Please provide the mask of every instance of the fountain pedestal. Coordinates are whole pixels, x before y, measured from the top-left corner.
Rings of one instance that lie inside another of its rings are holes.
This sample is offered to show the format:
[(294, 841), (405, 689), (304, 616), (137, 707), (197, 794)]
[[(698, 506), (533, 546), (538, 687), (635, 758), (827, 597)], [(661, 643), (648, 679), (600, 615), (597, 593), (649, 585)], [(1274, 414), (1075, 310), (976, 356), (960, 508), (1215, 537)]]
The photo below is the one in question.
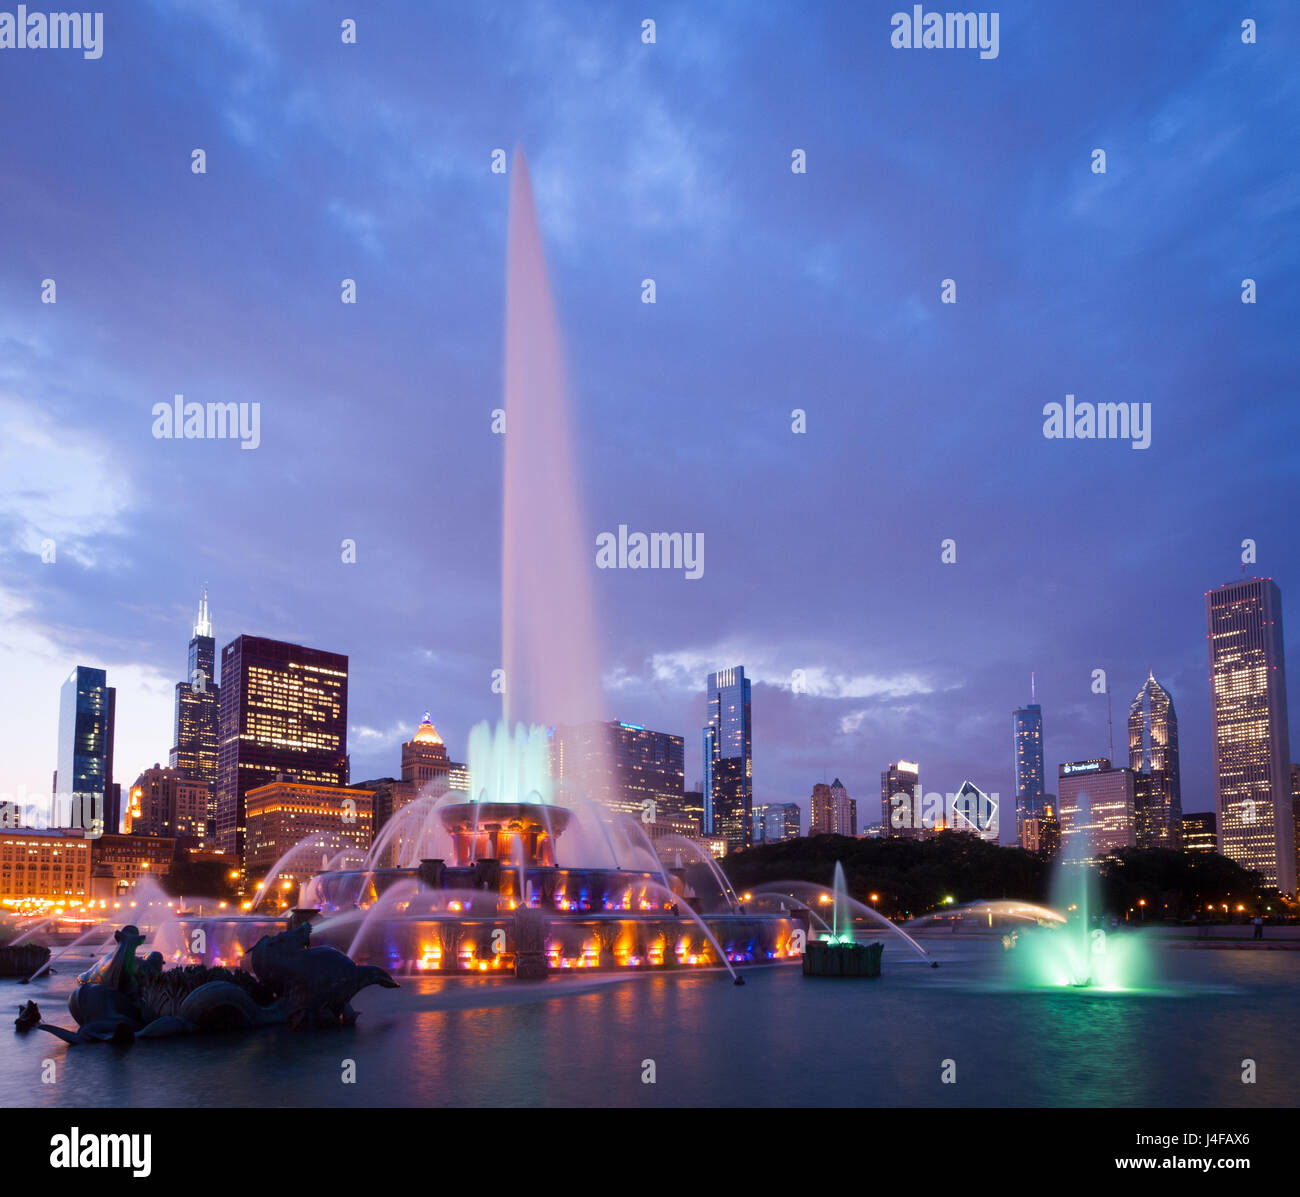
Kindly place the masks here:
[(442, 887), (445, 860), (437, 858), (420, 859), (417, 871), (419, 882), (427, 889), (436, 891)]
[(514, 949), (516, 978), (526, 980), (542, 980), (548, 976), (549, 968), (545, 952), (548, 923), (543, 911), (525, 908), (520, 908), (514, 912)]
[(803, 975), (808, 976), (878, 978), (881, 974), (881, 960), (884, 943), (858, 944), (832, 943), (820, 940), (812, 940), (807, 943), (803, 957)]

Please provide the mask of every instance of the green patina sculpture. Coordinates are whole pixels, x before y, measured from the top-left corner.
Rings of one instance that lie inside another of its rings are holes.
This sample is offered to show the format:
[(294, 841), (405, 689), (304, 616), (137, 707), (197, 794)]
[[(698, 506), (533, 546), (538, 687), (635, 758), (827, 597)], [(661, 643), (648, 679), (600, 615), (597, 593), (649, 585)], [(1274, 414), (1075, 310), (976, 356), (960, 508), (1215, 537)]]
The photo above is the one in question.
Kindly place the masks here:
[(248, 955), (254, 972), (196, 965), (165, 970), (161, 954), (154, 952), (141, 962), (134, 955), (145, 937), (131, 924), (114, 933), (115, 950), (80, 976), (67, 1002), (78, 1029), (73, 1031), (42, 1021), (33, 1002), (20, 1013), (19, 1030), (34, 1026), (70, 1043), (107, 1042), (126, 1043), (138, 1038), (154, 1038), (205, 1031), (245, 1029), (276, 1023), (308, 1028), (352, 1023), (357, 1017), (349, 1002), (358, 991), (370, 985), (397, 988), (389, 973), (375, 966), (359, 966), (337, 948), (309, 946), (310, 924), (304, 923), (280, 934), (262, 937)]

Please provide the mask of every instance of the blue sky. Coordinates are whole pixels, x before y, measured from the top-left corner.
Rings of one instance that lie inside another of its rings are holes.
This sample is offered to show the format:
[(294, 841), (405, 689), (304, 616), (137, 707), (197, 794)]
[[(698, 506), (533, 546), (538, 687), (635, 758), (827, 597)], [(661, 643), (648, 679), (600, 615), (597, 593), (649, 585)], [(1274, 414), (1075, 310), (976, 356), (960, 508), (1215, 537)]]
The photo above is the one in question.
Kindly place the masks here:
[[(610, 715), (686, 735), (688, 784), (697, 781), (705, 673), (744, 663), (754, 678), (755, 800), (806, 800), (814, 781), (840, 776), (874, 820), (881, 768), (899, 757), (921, 760), (925, 789), (1011, 791), (1011, 715), (1037, 669), (1049, 764), (1106, 753), (1106, 702), (1091, 693), (1092, 670), (1108, 670), (1118, 731), (1148, 666), (1171, 691), (1182, 722), (1184, 806), (1212, 805), (1203, 591), (1239, 574), (1243, 538), (1283, 589), (1289, 654), (1297, 662), (1297, 210), (1300, 205), (1300, 9), (1259, 2), (1254, 46), (1220, 4), (1001, 4), (999, 56), (890, 48), (891, 3), (507, 4), (106, 4), (102, 59), (60, 51), (0, 51), (0, 221), (0, 790), (47, 788), (54, 763), (58, 684), (74, 664), (103, 665), (119, 688), (118, 780), (167, 757), (172, 707), (200, 585), (208, 583), (219, 644), (247, 631), (350, 654), (353, 777), (395, 772), (399, 746), (427, 708), (457, 756), (471, 724), (498, 711), (501, 444), (489, 424), (501, 402), (507, 179), (489, 171), (493, 149), (527, 149), (569, 363)], [(594, 569), (595, 534), (618, 528), (705, 533), (705, 576)], [(260, 402), (262, 445), (153, 439), (151, 407), (180, 391), (190, 400)], [(1152, 444), (1044, 440), (1042, 407), (1069, 394), (1087, 402), (1150, 402)], [(340, 20), (358, 17), (357, 45), (341, 44)], [(358, 304), (339, 303), (341, 279), (357, 280)], [(939, 303), (943, 278), (957, 281), (957, 304)], [(957, 564), (940, 563), (942, 539), (957, 540)], [(190, 173), (193, 148), (207, 151), (207, 175)], [(1258, 303), (1239, 302), (1245, 277), (1257, 280)], [(340, 562), (342, 539), (356, 539), (357, 564)], [(656, 279), (657, 303), (641, 303), (641, 279)], [(57, 281), (57, 304), (39, 302), (44, 278)], [(807, 174), (790, 172), (792, 149), (807, 151)], [(792, 409), (807, 411), (807, 434), (791, 433)], [(643, 17), (657, 20), (655, 45), (641, 43)]]

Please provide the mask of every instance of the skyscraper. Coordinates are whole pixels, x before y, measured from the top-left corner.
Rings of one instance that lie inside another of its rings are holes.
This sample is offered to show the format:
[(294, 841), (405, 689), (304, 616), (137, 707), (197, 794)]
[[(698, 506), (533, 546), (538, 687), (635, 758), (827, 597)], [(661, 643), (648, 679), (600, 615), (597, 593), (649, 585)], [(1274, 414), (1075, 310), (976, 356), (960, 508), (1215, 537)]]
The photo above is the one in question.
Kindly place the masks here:
[(704, 794), (704, 835), (724, 838), (730, 851), (749, 846), (752, 841), (752, 749), (751, 684), (742, 666), (711, 673), (707, 681), (707, 724), (703, 730)]
[(1026, 819), (1036, 819), (1041, 815), (1044, 801), (1045, 775), (1042, 711), (1036, 700), (1036, 684), (1031, 674), (1031, 703), (1015, 711), (1013, 718), (1013, 738), (1015, 758), (1016, 796), (1016, 833), (1023, 846), (1023, 827)]
[(1197, 812), (1182, 815), (1182, 836), (1183, 850), (1187, 852), (1217, 852), (1216, 815), (1212, 812)]
[(837, 776), (831, 784), (832, 807), (836, 833), (847, 836), (857, 836), (856, 818), (856, 802), (850, 798), (845, 787)]
[(660, 818), (686, 818), (686, 804), (684, 782), (684, 744), (683, 737), (651, 730), (639, 725), (612, 719), (556, 728), (553, 743), (553, 776), (559, 781), (579, 777), (593, 797), (615, 812), (629, 815), (648, 825)]
[(313, 785), (290, 781), (274, 781), (250, 789), (246, 796), (246, 864), (251, 883), (263, 884), (268, 870), (304, 838), (311, 837), (311, 850), (294, 853), (277, 874), (279, 888), (264, 895), (274, 906), (287, 907), (298, 899), (297, 887), (319, 870), (321, 864), (348, 848), (356, 860), (364, 857), (372, 842), (372, 793), (364, 788)]
[(348, 782), (347, 741), (348, 656), (244, 634), (223, 648), (221, 677), (216, 826), (217, 847), (244, 863), (245, 797), (249, 790), (276, 781), (278, 777), (316, 785), (346, 786)]
[(1027, 818), (1024, 822), (1020, 847), (1049, 860), (1057, 859), (1060, 849), (1060, 822), (1056, 814), (1055, 795), (1044, 795), (1041, 814), (1037, 817)]
[[(464, 765), (450, 760), (444, 743), (427, 711), (411, 739), (402, 744), (400, 778), (384, 777), (360, 782), (356, 785), (373, 793), (373, 831), (376, 837), (394, 815), (418, 798), (425, 796), (440, 796), (452, 788), (468, 789), (468, 779)], [(394, 856), (382, 863), (395, 864), (403, 843), (399, 836), (394, 842)]]
[(219, 720), (219, 690), (215, 670), (215, 646), (205, 586), (202, 593), (192, 638), (189, 644), (187, 677), (175, 687), (174, 743), (169, 755), (169, 766), (182, 778), (206, 783), (210, 793), (208, 819), (210, 824), (215, 823)]
[(1181, 846), (1182, 814), (1179, 767), (1178, 721), (1171, 697), (1150, 672), (1131, 705), (1128, 726), (1130, 768), (1135, 774), (1135, 814), (1137, 825), (1137, 843), (1139, 847), (1162, 847), (1176, 849)]
[(999, 839), (1000, 825), (998, 805), (995, 799), (967, 779), (948, 800), (945, 809), (947, 829), (960, 833), (973, 834), (986, 842), (997, 844)]
[(851, 799), (839, 778), (835, 778), (832, 784), (818, 783), (814, 785), (810, 803), (810, 835), (831, 834), (854, 837), (857, 833), (856, 820), (856, 803)]
[(834, 821), (833, 800), (829, 784), (823, 782), (814, 784), (810, 800), (810, 836), (832, 834), (834, 829)]
[(156, 763), (153, 767), (142, 772), (130, 788), (127, 825), (124, 830), (135, 835), (186, 837), (199, 842), (207, 836), (210, 789), (203, 781), (181, 776), (177, 770)]
[(430, 714), (426, 712), (413, 737), (401, 746), (401, 780), (411, 786), (413, 798), (425, 793), (440, 794), (447, 792), (451, 765), (445, 745), (431, 721)]
[(1135, 774), (1128, 768), (1113, 768), (1108, 758), (1096, 758), (1088, 761), (1062, 763), (1059, 768), (1058, 782), (1060, 829), (1062, 856), (1072, 862), (1095, 862), (1117, 849), (1136, 846), (1135, 799)]
[(96, 837), (106, 831), (117, 832), (120, 820), (120, 789), (113, 782), (113, 753), (115, 718), (115, 689), (107, 686), (105, 669), (77, 666), (61, 686), (56, 765), (50, 819), (51, 826), (79, 828)]
[(1289, 771), (1290, 759), (1280, 589), (1271, 579), (1257, 578), (1233, 582), (1206, 593), (1207, 641), (1209, 653), (1213, 732), (1213, 759), (1219, 852), (1247, 868), (1259, 871), (1268, 883), (1289, 894), (1296, 890), (1296, 860), (1294, 814)]
[(900, 761), (891, 764), (881, 773), (882, 835), (909, 838), (924, 838), (927, 833), (922, 821), (921, 801), (922, 793), (919, 783), (919, 762)]
[(797, 803), (770, 803), (753, 806), (754, 843), (771, 844), (798, 838), (800, 833), (801, 811)]

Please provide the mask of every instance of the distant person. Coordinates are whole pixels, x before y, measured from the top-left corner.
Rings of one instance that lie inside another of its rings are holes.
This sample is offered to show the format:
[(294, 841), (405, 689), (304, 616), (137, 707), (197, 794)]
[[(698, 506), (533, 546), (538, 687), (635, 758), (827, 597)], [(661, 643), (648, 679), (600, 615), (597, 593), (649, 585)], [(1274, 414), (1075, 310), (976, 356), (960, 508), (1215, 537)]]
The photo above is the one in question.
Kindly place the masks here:
[(1258, 913), (1252, 920), (1254, 928), (1253, 939), (1258, 940), (1262, 940), (1263, 936), (1264, 921)]

